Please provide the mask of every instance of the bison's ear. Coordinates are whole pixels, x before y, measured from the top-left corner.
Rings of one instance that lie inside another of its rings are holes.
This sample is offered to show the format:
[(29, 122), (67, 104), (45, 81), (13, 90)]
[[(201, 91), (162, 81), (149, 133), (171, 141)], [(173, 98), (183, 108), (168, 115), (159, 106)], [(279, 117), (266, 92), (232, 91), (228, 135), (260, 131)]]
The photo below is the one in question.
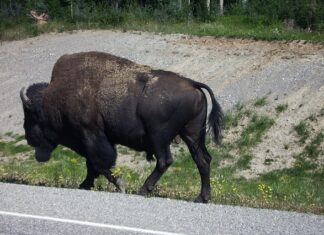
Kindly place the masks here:
[(32, 105), (32, 103), (30, 99), (29, 99), (25, 93), (25, 87), (23, 87), (20, 91), (20, 97), (22, 101), (24, 107), (30, 110)]

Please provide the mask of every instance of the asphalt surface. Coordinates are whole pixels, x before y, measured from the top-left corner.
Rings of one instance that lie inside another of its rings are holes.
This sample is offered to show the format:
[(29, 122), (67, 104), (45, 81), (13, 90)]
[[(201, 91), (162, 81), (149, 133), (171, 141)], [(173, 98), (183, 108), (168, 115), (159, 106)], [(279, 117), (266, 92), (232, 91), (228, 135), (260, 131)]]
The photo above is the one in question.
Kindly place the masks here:
[(279, 211), (228, 206), (199, 204), (181, 201), (158, 198), (147, 198), (139, 196), (113, 193), (53, 188), (0, 183), (0, 234), (91, 234), (158, 234), (162, 235), (189, 234), (324, 234), (324, 216)]

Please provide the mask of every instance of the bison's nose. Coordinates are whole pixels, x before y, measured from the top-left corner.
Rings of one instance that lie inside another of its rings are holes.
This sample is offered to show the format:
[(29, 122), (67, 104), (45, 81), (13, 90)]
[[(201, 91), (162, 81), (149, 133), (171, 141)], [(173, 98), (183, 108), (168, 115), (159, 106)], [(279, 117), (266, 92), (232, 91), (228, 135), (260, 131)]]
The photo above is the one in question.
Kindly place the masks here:
[(36, 147), (35, 150), (35, 156), (37, 161), (41, 162), (45, 162), (49, 160), (50, 159), (51, 151), (48, 151), (50, 150), (44, 148)]

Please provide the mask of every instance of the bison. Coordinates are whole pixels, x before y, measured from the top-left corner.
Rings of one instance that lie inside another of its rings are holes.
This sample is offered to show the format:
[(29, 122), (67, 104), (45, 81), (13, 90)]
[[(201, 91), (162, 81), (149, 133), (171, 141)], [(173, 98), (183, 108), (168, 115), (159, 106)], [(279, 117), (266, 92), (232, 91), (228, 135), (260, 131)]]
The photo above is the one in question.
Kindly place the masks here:
[(85, 179), (79, 186), (83, 189), (91, 189), (96, 177), (103, 175), (121, 191), (124, 191), (122, 181), (111, 173), (111, 169), (115, 164), (117, 155), (116, 144), (127, 146), (138, 151), (145, 151), (150, 159), (154, 155), (156, 162), (156, 166), (138, 193), (143, 195), (151, 191), (159, 179), (173, 162), (170, 150), (170, 144), (178, 134), (186, 144), (198, 168), (201, 179), (201, 191), (195, 202), (208, 202), (211, 196), (210, 179), (210, 163), (212, 159), (205, 146), (207, 111), (207, 100), (203, 88), (210, 94), (212, 107), (208, 119), (216, 142), (220, 139), (222, 115), (221, 107), (217, 102), (211, 89), (206, 85), (168, 71), (156, 70), (110, 54), (98, 52), (83, 52), (60, 57), (54, 66), (50, 83), (37, 83), (29, 86), (27, 90), (21, 88), (20, 95), (23, 104), (25, 136), (28, 144), (34, 147), (36, 160), (43, 162), (49, 160), (52, 152), (59, 144), (69, 148), (86, 158), (87, 174)]

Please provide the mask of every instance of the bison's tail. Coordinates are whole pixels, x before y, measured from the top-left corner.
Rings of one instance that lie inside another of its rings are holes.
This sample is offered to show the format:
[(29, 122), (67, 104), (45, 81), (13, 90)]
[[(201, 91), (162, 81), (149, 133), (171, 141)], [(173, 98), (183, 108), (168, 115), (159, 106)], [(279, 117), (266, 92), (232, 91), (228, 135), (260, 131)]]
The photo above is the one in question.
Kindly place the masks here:
[(216, 100), (213, 92), (210, 87), (205, 84), (194, 81), (193, 84), (195, 87), (201, 90), (202, 88), (208, 91), (209, 94), (211, 99), (212, 104), (212, 108), (208, 118), (208, 121), (209, 125), (212, 129), (212, 130), (214, 137), (215, 143), (220, 143), (221, 137), (221, 132), (223, 117), (223, 113), (221, 107), (217, 101)]

